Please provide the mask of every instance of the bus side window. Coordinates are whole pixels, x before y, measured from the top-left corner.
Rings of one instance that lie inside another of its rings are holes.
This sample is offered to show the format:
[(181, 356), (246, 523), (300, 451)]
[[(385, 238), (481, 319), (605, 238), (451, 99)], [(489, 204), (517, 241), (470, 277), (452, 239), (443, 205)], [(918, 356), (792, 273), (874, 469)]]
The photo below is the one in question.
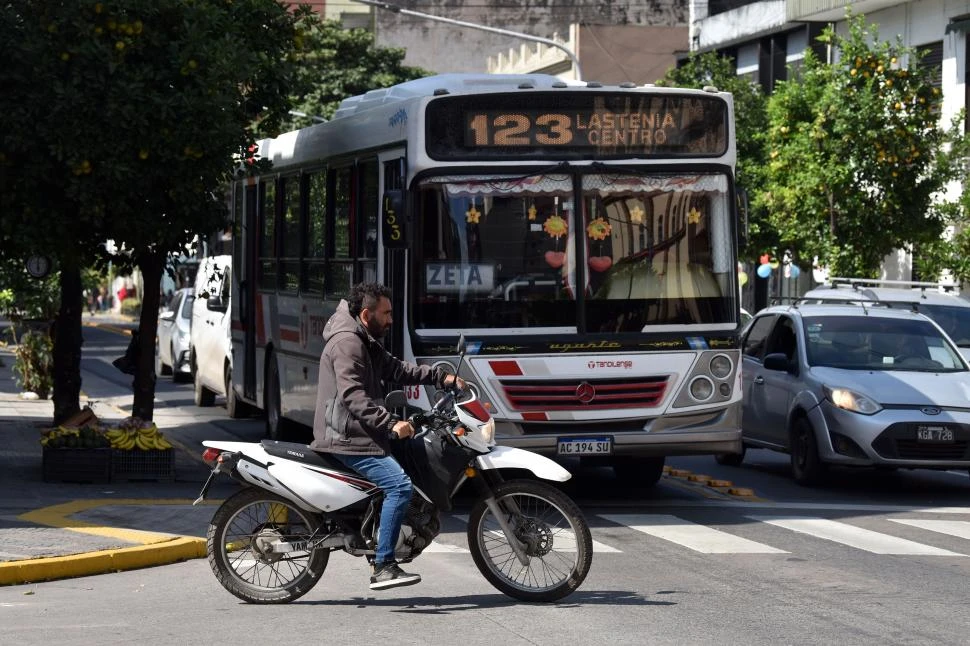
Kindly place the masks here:
[(305, 222), (306, 232), (303, 237), (305, 246), (303, 253), (305, 269), (305, 281), (301, 288), (304, 293), (320, 296), (324, 296), (325, 282), (326, 233), (326, 204), (327, 192), (326, 171), (322, 170), (308, 175), (306, 185), (308, 193), (306, 197), (307, 215)]
[(336, 301), (347, 296), (354, 279), (352, 249), (352, 209), (354, 205), (353, 193), (352, 168), (348, 166), (331, 170), (332, 182), (330, 191), (333, 207), (332, 217), (333, 233), (333, 253), (330, 260), (326, 293), (326, 299)]

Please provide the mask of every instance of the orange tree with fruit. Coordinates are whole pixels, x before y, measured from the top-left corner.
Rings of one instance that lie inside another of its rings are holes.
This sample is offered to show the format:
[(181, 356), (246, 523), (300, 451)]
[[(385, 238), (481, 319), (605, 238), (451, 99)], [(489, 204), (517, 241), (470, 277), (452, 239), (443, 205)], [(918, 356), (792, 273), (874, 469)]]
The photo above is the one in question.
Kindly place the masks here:
[(301, 94), (295, 69), (302, 25), (311, 19), (308, 8), (294, 10), (275, 0), (75, 0), (68, 2), (7, 1), (0, 17), (4, 38), (4, 63), (0, 68), (0, 212), (0, 239), (7, 259), (41, 252), (55, 259), (60, 274), (61, 302), (55, 324), (53, 392), (56, 424), (79, 411), (82, 268), (107, 258), (104, 243), (112, 239), (120, 252), (111, 257), (116, 267), (140, 267), (146, 288), (139, 327), (141, 343), (137, 353), (133, 414), (149, 421), (153, 415), (153, 357), (161, 276), (167, 254), (226, 226), (226, 207), (221, 189), (259, 134), (273, 134), (288, 112), (290, 95)]

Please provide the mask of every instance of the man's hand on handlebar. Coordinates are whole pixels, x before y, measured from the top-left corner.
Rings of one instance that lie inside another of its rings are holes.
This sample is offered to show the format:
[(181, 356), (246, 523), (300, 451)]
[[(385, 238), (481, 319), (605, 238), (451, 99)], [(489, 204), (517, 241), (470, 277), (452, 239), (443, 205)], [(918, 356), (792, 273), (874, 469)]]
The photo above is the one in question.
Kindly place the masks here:
[(392, 429), (391, 433), (401, 439), (406, 439), (415, 435), (415, 430), (413, 425), (408, 421), (403, 420), (395, 423)]
[(443, 381), (443, 385), (445, 389), (455, 389), (461, 391), (465, 391), (467, 386), (465, 381), (461, 378), (453, 374), (448, 374)]

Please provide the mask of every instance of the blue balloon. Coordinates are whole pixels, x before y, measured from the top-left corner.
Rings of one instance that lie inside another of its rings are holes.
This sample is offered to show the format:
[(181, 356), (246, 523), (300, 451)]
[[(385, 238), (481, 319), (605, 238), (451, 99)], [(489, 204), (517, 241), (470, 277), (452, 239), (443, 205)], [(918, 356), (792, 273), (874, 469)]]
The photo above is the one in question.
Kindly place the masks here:
[(772, 269), (769, 264), (766, 263), (759, 266), (756, 271), (757, 275), (762, 278), (768, 278), (771, 274)]
[(794, 264), (790, 266), (790, 274), (791, 278), (797, 278), (800, 274), (800, 269), (796, 264), (795, 266)]

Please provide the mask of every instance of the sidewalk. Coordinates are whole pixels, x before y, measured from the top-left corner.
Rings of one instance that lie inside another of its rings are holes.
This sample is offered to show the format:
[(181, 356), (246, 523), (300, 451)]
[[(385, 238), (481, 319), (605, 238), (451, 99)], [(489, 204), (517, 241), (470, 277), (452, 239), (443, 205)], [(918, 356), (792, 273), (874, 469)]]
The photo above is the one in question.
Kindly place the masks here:
[[(211, 502), (232, 494), (236, 485), (225, 479), (213, 487), (206, 505), (191, 506), (210, 472), (201, 460), (201, 452), (178, 445), (176, 428), (187, 424), (186, 416), (177, 409), (156, 409), (154, 422), (175, 446), (175, 482), (124, 482), (105, 484), (82, 484), (43, 482), (42, 473), (42, 450), (39, 430), (51, 424), (53, 417), (53, 401), (22, 399), (12, 369), (14, 358), (10, 348), (0, 348), (0, 440), (0, 585), (19, 584), (165, 564), (205, 556), (205, 532), (216, 506)], [(129, 414), (107, 402), (90, 402), (94, 413), (102, 420), (121, 420)]]

